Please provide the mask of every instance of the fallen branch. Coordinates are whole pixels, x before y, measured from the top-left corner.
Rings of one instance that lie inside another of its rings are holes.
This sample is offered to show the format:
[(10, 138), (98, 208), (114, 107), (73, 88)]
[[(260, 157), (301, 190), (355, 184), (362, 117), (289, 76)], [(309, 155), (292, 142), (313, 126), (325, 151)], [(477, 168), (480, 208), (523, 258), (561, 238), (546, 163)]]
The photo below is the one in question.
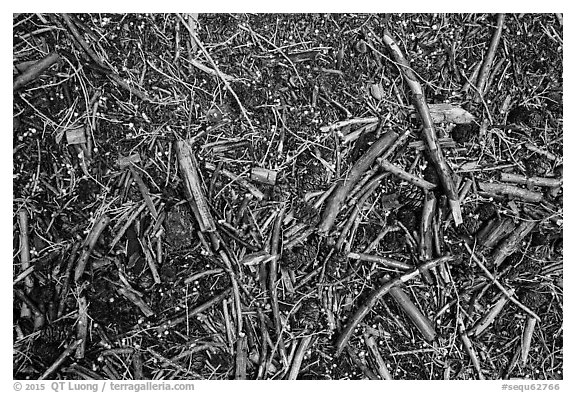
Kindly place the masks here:
[(458, 315), (458, 328), (461, 340), (464, 346), (464, 348), (468, 354), (472, 363), (478, 374), (479, 380), (484, 380), (485, 378), (483, 375), (478, 357), (471, 341), (468, 335), (467, 335), (465, 326), (462, 319), (461, 315)]
[(480, 102), (481, 98), (485, 92), (486, 83), (488, 76), (490, 72), (491, 66), (495, 57), (496, 51), (500, 41), (504, 24), (505, 14), (501, 13), (497, 15), (497, 26), (492, 37), (489, 47), (479, 72), (477, 81), (476, 85), (479, 96), (476, 102)]
[(391, 380), (393, 379), (379, 351), (376, 343), (373, 336), (369, 334), (365, 333), (364, 336), (364, 341), (369, 350), (372, 355), (377, 366), (377, 371), (382, 380)]
[(497, 268), (505, 259), (519, 248), (522, 241), (532, 230), (536, 225), (536, 221), (522, 221), (516, 228), (509, 236), (506, 240), (501, 243), (494, 251), (492, 255), (494, 264)]
[(403, 270), (409, 270), (414, 268), (414, 266), (405, 263), (391, 258), (363, 253), (351, 252), (347, 254), (347, 257), (352, 259), (369, 262), (377, 263), (381, 264), (386, 267)]
[(106, 215), (102, 215), (95, 224), (90, 232), (87, 237), (82, 247), (83, 251), (77, 262), (74, 277), (74, 281), (78, 282), (82, 276), (85, 270), (89, 257), (102, 233), (109, 223), (111, 219)]
[(370, 123), (377, 123), (380, 119), (377, 117), (369, 117), (365, 118), (356, 118), (340, 121), (328, 126), (324, 126), (320, 127), (320, 131), (325, 133), (333, 131), (338, 130), (347, 126), (363, 124)]
[(493, 196), (497, 196), (504, 195), (509, 197), (521, 199), (528, 202), (532, 202), (537, 203), (543, 199), (543, 195), (544, 194), (527, 190), (513, 186), (504, 184), (483, 182), (479, 182), (478, 185), (481, 190)]
[(512, 183), (528, 185), (526, 186), (530, 187), (535, 186), (539, 186), (553, 188), (560, 187), (564, 181), (561, 179), (552, 178), (536, 177), (529, 177), (521, 175), (511, 173), (501, 172), (501, 181)]
[(276, 283), (278, 272), (277, 260), (281, 253), (281, 235), (282, 223), (284, 216), (284, 207), (278, 213), (274, 224), (270, 249), (270, 253), (274, 258), (269, 262), (268, 288), (271, 302), (274, 325), (279, 347), (281, 357), (285, 365), (288, 366), (285, 346), (282, 334), (283, 331), (278, 302)]
[(378, 159), (378, 163), (382, 169), (393, 174), (402, 179), (412, 184), (425, 190), (431, 190), (437, 187), (436, 185), (432, 183), (418, 177), (408, 172), (384, 159)]
[[(28, 229), (28, 212), (24, 209), (20, 209), (18, 215), (19, 221), (20, 234), (19, 238), (20, 242), (20, 251), (21, 271), (26, 271), (31, 267), (30, 260), (31, 262)], [(24, 281), (25, 293), (28, 294), (32, 291), (34, 284), (33, 278), (27, 275)], [(23, 303), (20, 316), (23, 317), (29, 317), (31, 314), (25, 303)]]
[(401, 50), (387, 29), (383, 34), (383, 39), (390, 49), (393, 58), (399, 65), (402, 73), (413, 94), (414, 105), (417, 109), (423, 124), (423, 134), (427, 144), (427, 150), (448, 198), (456, 226), (463, 223), (459, 200), (452, 176), (452, 172), (445, 159), (437, 138), (435, 129), (425, 97), (424, 92), (415, 74)]
[(408, 281), (416, 277), (425, 271), (431, 268), (450, 261), (454, 258), (451, 256), (446, 256), (426, 262), (419, 267), (404, 275), (388, 281), (379, 288), (371, 293), (369, 297), (356, 312), (352, 317), (346, 327), (337, 339), (336, 346), (336, 355), (339, 356), (345, 347), (353, 333), (355, 328), (362, 320), (379, 300), (395, 286)]
[(60, 60), (60, 56), (56, 53), (51, 53), (39, 60), (29, 67), (20, 75), (14, 80), (13, 85), (13, 91), (15, 91), (29, 83), (33, 81), (46, 70), (56, 63)]
[(301, 339), (293, 358), (291, 367), (288, 375), (286, 379), (291, 380), (296, 380), (301, 367), (302, 362), (305, 354), (308, 348), (313, 337), (312, 335), (307, 335)]
[(419, 308), (415, 305), (401, 288), (400, 286), (396, 286), (389, 289), (390, 294), (398, 304), (402, 310), (406, 313), (425, 339), (430, 342), (436, 337), (436, 333), (429, 319), (423, 315)]
[(339, 181), (339, 185), (334, 191), (330, 197), (324, 210), (321, 221), (318, 227), (318, 231), (320, 235), (324, 236), (329, 232), (335, 221), (341, 206), (355, 185), (369, 168), (376, 159), (379, 156), (397, 139), (398, 135), (395, 131), (389, 131), (372, 144), (368, 150), (355, 163), (348, 173), (346, 179)]
[(186, 190), (189, 202), (199, 224), (201, 232), (212, 232), (216, 230), (216, 227), (203, 191), (201, 185), (201, 181), (198, 173), (196, 161), (191, 147), (187, 141), (178, 141), (176, 144), (178, 159), (183, 175)]

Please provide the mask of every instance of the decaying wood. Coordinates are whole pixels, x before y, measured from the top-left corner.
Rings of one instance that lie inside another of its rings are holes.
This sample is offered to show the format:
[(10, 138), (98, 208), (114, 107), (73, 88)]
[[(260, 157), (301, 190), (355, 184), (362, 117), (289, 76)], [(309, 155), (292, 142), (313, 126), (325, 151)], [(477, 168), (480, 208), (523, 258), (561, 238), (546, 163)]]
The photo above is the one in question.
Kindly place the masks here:
[(484, 182), (479, 182), (478, 185), (481, 190), (491, 195), (496, 196), (502, 195), (507, 196), (513, 198), (517, 198), (528, 202), (532, 202), (536, 203), (541, 201), (543, 198), (543, 193), (535, 192), (512, 186), (505, 184), (494, 183)]
[(78, 359), (84, 359), (86, 347), (85, 349), (86, 342), (88, 335), (88, 305), (85, 296), (78, 296), (78, 317), (76, 325), (76, 339), (81, 341), (81, 342), (76, 349), (75, 358)]
[(427, 150), (438, 175), (448, 198), (453, 215), (455, 224), (458, 225), (462, 224), (462, 215), (457, 193), (452, 177), (452, 172), (445, 159), (438, 141), (433, 123), (423, 90), (415, 74), (401, 50), (389, 32), (385, 30), (383, 37), (384, 42), (388, 45), (393, 58), (397, 62), (407, 84), (408, 84), (413, 95), (414, 105), (417, 109), (423, 124), (423, 135), (427, 145)]
[(267, 168), (254, 167), (251, 171), (251, 180), (270, 185), (275, 185), (278, 172), (273, 170), (265, 169)]
[(522, 337), (521, 344), (521, 353), (520, 360), (521, 358), (521, 363), (524, 367), (528, 359), (528, 356), (530, 351), (532, 339), (537, 321), (534, 317), (528, 317), (526, 320)]
[[(277, 258), (273, 258), (268, 265), (269, 269), (268, 282), (268, 289), (270, 297), (273, 315), (274, 325), (280, 353), (283, 361), (287, 367), (288, 363), (284, 341), (282, 336), (283, 330), (282, 321), (280, 315), (277, 292), (277, 277), (278, 273)], [(282, 223), (284, 216), (284, 209), (281, 209), (276, 217), (272, 235), (270, 250), (271, 255), (275, 257), (279, 257), (281, 250), (281, 233)]]
[(454, 258), (451, 256), (446, 256), (426, 262), (416, 269), (401, 276), (388, 281), (379, 288), (371, 293), (369, 297), (350, 319), (348, 323), (336, 341), (336, 354), (339, 355), (341, 354), (353, 333), (355, 328), (378, 301), (395, 286), (401, 283), (406, 282), (421, 274), (421, 272), (443, 263), (447, 263)]
[(178, 159), (184, 180), (185, 187), (189, 201), (200, 227), (201, 231), (206, 232), (212, 232), (216, 230), (216, 227), (202, 188), (197, 165), (192, 148), (186, 141), (178, 141), (176, 144)]
[(348, 195), (355, 185), (369, 168), (376, 159), (379, 156), (397, 139), (398, 134), (393, 131), (389, 131), (383, 135), (375, 142), (369, 148), (356, 162), (347, 175), (345, 179), (338, 181), (339, 184), (330, 197), (323, 212), (322, 219), (318, 227), (318, 231), (320, 235), (326, 235), (330, 230), (334, 223), (342, 205)]
[(484, 380), (485, 378), (481, 369), (479, 360), (473, 345), (471, 341), (466, 332), (466, 329), (463, 321), (461, 315), (458, 315), (458, 328), (461, 340), (463, 344), (464, 348), (468, 354), (473, 365), (477, 372), (479, 380)]
[[(503, 294), (500, 294), (499, 298), (497, 301), (485, 315), (477, 321), (474, 325), (467, 333), (471, 336), (480, 336), (494, 321), (500, 313), (506, 304), (509, 300), (509, 298)], [(510, 295), (512, 295), (514, 291), (509, 291)]]

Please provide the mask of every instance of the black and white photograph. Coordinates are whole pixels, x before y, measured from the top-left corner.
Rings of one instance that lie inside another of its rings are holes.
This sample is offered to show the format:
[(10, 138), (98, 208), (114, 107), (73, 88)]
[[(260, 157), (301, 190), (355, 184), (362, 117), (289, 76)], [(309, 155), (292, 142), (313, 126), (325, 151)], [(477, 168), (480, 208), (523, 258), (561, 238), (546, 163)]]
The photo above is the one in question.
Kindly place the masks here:
[(496, 390), (559, 390), (564, 379), (563, 220), (563, 179), (564, 13), (544, 13), (336, 13), (12, 13), (13, 124), (12, 149), (12, 375), (14, 390), (62, 391), (157, 390), (193, 391), (196, 381), (270, 380), (376, 380), (501, 381)]

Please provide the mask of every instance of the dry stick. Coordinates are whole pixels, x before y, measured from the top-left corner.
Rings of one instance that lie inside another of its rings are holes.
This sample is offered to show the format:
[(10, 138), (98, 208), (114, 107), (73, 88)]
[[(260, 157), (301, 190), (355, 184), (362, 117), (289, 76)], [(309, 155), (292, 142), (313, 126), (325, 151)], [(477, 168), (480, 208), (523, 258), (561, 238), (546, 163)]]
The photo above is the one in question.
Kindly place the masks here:
[(58, 306), (57, 317), (60, 318), (63, 314), (70, 284), (71, 277), (74, 266), (74, 262), (76, 258), (77, 253), (80, 247), (80, 243), (76, 242), (73, 246), (69, 256), (63, 281), (62, 287), (59, 294), (60, 301)]
[(149, 317), (155, 314), (148, 304), (146, 304), (139, 294), (130, 288), (122, 286), (116, 288), (117, 292), (123, 296), (132, 303), (139, 308), (146, 317)]
[(378, 163), (382, 169), (393, 174), (398, 177), (408, 182), (425, 190), (431, 190), (437, 187), (436, 185), (432, 183), (418, 177), (408, 172), (393, 164), (386, 160), (378, 158)]
[(428, 318), (424, 316), (417, 306), (413, 303), (400, 286), (396, 286), (389, 289), (390, 294), (398, 304), (402, 310), (406, 313), (425, 339), (428, 341), (433, 341), (436, 336), (436, 333), (432, 324)]
[(302, 362), (307, 349), (313, 337), (311, 334), (307, 336), (303, 337), (300, 341), (298, 348), (295, 353), (289, 373), (286, 378), (288, 380), (296, 380), (301, 367)]
[(138, 237), (138, 241), (145, 256), (145, 258), (150, 269), (153, 279), (156, 284), (161, 284), (161, 280), (159, 272), (154, 258), (148, 245), (139, 238)]
[(469, 356), (473, 365), (477, 372), (480, 380), (484, 380), (485, 378), (483, 375), (478, 357), (471, 341), (466, 332), (465, 326), (463, 321), (461, 315), (458, 315), (458, 328), (460, 335), (460, 337), (465, 349)]
[(246, 373), (248, 357), (247, 354), (247, 339), (244, 335), (244, 337), (239, 337), (236, 344), (236, 355), (235, 380), (246, 380)]
[(539, 323), (541, 320), (537, 314), (524, 305), (520, 302), (514, 297), (510, 295), (508, 290), (502, 286), (502, 285), (490, 272), (485, 266), (483, 262), (476, 256), (474, 252), (467, 243), (463, 243), (464, 246), (470, 254), (475, 263), (482, 269), (485, 274), (496, 286), (499, 290), (515, 304), (524, 311), (531, 316), (535, 318)]
[(74, 276), (74, 281), (78, 282), (82, 276), (85, 270), (89, 257), (97, 242), (100, 236), (110, 221), (110, 218), (104, 214), (98, 220), (88, 235), (82, 247), (83, 251), (77, 263)]
[(392, 56), (396, 62), (400, 66), (400, 70), (412, 92), (414, 102), (414, 106), (418, 111), (422, 120), (424, 137), (430, 157), (446, 193), (454, 219), (456, 225), (462, 224), (462, 213), (460, 208), (460, 204), (452, 176), (452, 171), (448, 165), (440, 147), (430, 112), (422, 87), (410, 65), (402, 53), (400, 48), (387, 30), (385, 30), (383, 39), (390, 49)]
[(379, 300), (395, 286), (401, 283), (406, 282), (416, 277), (421, 274), (421, 272), (443, 263), (451, 261), (454, 258), (451, 256), (445, 256), (440, 258), (428, 261), (416, 269), (392, 280), (388, 281), (379, 288), (371, 293), (367, 300), (362, 305), (351, 318), (350, 321), (338, 338), (336, 344), (336, 355), (339, 356), (343, 350), (353, 333), (355, 328), (362, 320)]
[(266, 326), (266, 322), (264, 314), (261, 308), (257, 306), (257, 313), (259, 321), (261, 333), (261, 342), (262, 342), (260, 355), (259, 360), (259, 365), (256, 379), (260, 379), (265, 378), (266, 372), (266, 366), (267, 362), (266, 359), (268, 354), (268, 350), (270, 338), (268, 330)]
[(60, 355), (54, 362), (37, 380), (45, 380), (49, 376), (56, 371), (69, 355), (81, 344), (82, 340), (76, 340), (69, 345)]
[(456, 226), (462, 224), (462, 215), (457, 193), (452, 176), (452, 171), (445, 159), (438, 141), (433, 123), (423, 90), (414, 72), (402, 52), (400, 48), (386, 29), (383, 35), (383, 39), (391, 51), (393, 59), (399, 64), (402, 73), (413, 94), (414, 106), (417, 109), (423, 124), (423, 132), (427, 145), (429, 155), (447, 195)]
[(214, 232), (216, 227), (203, 191), (202, 190), (201, 183), (198, 171), (198, 167), (191, 147), (187, 141), (176, 141), (176, 147), (179, 163), (183, 174), (185, 187), (189, 202), (199, 224), (201, 232)]
[(562, 186), (563, 180), (561, 179), (552, 178), (536, 177), (529, 177), (517, 174), (502, 172), (501, 175), (501, 181), (519, 184), (524, 184), (529, 186), (540, 186), (553, 188)]
[(339, 181), (339, 185), (334, 191), (330, 197), (324, 210), (321, 221), (318, 228), (319, 234), (324, 236), (329, 232), (335, 221), (341, 206), (355, 185), (369, 168), (376, 159), (380, 155), (398, 138), (398, 134), (393, 131), (389, 131), (372, 144), (365, 154), (360, 157), (349, 171), (346, 179)]
[[(480, 336), (494, 321), (509, 300), (504, 294), (500, 294), (499, 300), (496, 303), (490, 310), (490, 311), (477, 321), (474, 325), (468, 332), (469, 335), (474, 336)], [(510, 294), (513, 294), (513, 291), (510, 291)]]
[(379, 119), (378, 117), (368, 117), (366, 118), (356, 118), (340, 121), (328, 126), (324, 126), (320, 127), (320, 131), (324, 133), (337, 130), (347, 126), (362, 124), (371, 123), (377, 123)]
[[(21, 270), (25, 271), (31, 267), (30, 262), (30, 252), (28, 230), (28, 212), (24, 209), (19, 209), (19, 215), (20, 241), (20, 250)], [(27, 276), (24, 281), (25, 291), (26, 295), (32, 291), (34, 284), (31, 276)], [(30, 317), (30, 311), (24, 303), (21, 309), (21, 317)]]
[[(359, 193), (360, 195), (366, 184), (379, 171), (379, 166), (375, 166), (369, 170), (366, 174), (351, 191), (350, 196), (354, 199)], [(399, 147), (404, 145), (410, 135), (410, 130), (407, 130), (396, 139), (392, 144), (379, 158), (385, 159), (389, 158)]]
[(490, 72), (491, 66), (495, 57), (497, 48), (499, 44), (501, 37), (505, 18), (505, 14), (501, 13), (497, 15), (497, 26), (492, 37), (490, 44), (483, 63), (479, 73), (476, 85), (479, 95), (477, 98), (476, 102), (480, 102), (483, 95), (487, 79)]
[(283, 330), (282, 325), (282, 321), (280, 316), (276, 284), (278, 270), (277, 261), (281, 254), (281, 244), (280, 246), (282, 223), (284, 216), (284, 206), (278, 213), (274, 224), (270, 249), (270, 254), (275, 257), (270, 261), (269, 265), (268, 288), (270, 295), (274, 324), (278, 342), (280, 354), (283, 362), (286, 367), (288, 367), (288, 362), (286, 354), (285, 344), (282, 335)]
[[(441, 147), (456, 147), (456, 143), (452, 138), (448, 137), (444, 138), (439, 138), (438, 142)], [(419, 140), (408, 143), (408, 147), (411, 148), (418, 150), (424, 150), (426, 147), (424, 141)]]
[(494, 218), (487, 223), (484, 228), (481, 229), (477, 236), (479, 244), (484, 247), (491, 248), (495, 246), (501, 240), (513, 231), (515, 227), (513, 220), (509, 218), (502, 219)]
[(414, 266), (405, 263), (391, 258), (363, 253), (349, 252), (346, 257), (353, 259), (368, 262), (379, 263), (386, 267), (403, 270), (409, 270), (414, 268)]
[(148, 188), (134, 167), (134, 165), (130, 164), (130, 171), (133, 178), (137, 184), (143, 198), (146, 204), (150, 210), (154, 219), (157, 219), (158, 213), (154, 204), (150, 196), (150, 193)]
[(538, 192), (534, 192), (513, 186), (505, 184), (492, 183), (484, 182), (478, 182), (479, 189), (485, 192), (494, 196), (503, 195), (510, 197), (518, 198), (528, 202), (532, 202), (536, 203), (540, 202), (543, 198), (543, 194)]
[(82, 340), (81, 344), (77, 347), (75, 355), (75, 359), (83, 359), (85, 355), (86, 343), (87, 338), (88, 334), (88, 305), (85, 296), (78, 296), (78, 319), (76, 327), (76, 336), (77, 340)]
[(36, 62), (14, 80), (13, 87), (14, 91), (33, 81), (46, 70), (54, 64), (60, 60), (60, 56), (56, 53), (50, 53), (50, 54), (41, 59)]
[(533, 144), (529, 143), (525, 143), (524, 145), (526, 149), (527, 149), (545, 157), (549, 160), (553, 161), (557, 161), (557, 156), (549, 152), (538, 147)]
[[(420, 258), (425, 261), (433, 258), (433, 236), (432, 223), (436, 209), (436, 199), (432, 192), (425, 192), (425, 199), (422, 210), (422, 215), (420, 229), (420, 237), (419, 248)], [(433, 280), (429, 271), (423, 273), (424, 278), (428, 284), (432, 284)]]
[(393, 379), (381, 355), (373, 336), (364, 332), (364, 341), (371, 353), (377, 366), (377, 371), (382, 380), (391, 380)]
[(31, 312), (32, 312), (37, 320), (41, 318), (43, 319), (43, 314), (42, 312), (37, 306), (30, 298), (27, 294), (25, 294), (22, 290), (14, 288), (13, 291), (19, 299), (23, 301)]
[(528, 355), (530, 350), (531, 343), (537, 320), (532, 317), (528, 317), (526, 321), (521, 343), (521, 365), (525, 365), (528, 359)]
[(186, 315), (174, 319), (157, 327), (157, 330), (160, 332), (175, 326), (200, 313), (210, 308), (216, 304), (222, 301), (230, 295), (232, 291), (232, 288), (228, 288), (223, 292), (202, 304), (186, 312)]
[(494, 251), (492, 255), (493, 259), (493, 263), (498, 267), (505, 259), (519, 248), (520, 244), (525, 237), (529, 234), (536, 225), (536, 221), (523, 221), (516, 228), (509, 236), (506, 240), (501, 243)]

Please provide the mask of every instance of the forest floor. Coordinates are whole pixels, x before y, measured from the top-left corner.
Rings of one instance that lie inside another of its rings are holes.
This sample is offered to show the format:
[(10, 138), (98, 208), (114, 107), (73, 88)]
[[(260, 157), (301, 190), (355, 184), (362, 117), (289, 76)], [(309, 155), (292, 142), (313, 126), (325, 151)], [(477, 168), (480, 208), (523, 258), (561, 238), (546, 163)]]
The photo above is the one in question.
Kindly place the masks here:
[[(563, 171), (563, 16), (552, 14), (325, 14), (18, 14), (13, 17), (13, 289), (13, 377), (19, 379), (484, 379), (522, 378), (549, 380), (563, 379)], [(412, 69), (426, 104), (419, 106), (404, 75)], [(392, 37), (411, 66), (403, 66), (383, 37)], [(421, 114), (430, 109), (434, 127), (424, 127)]]

